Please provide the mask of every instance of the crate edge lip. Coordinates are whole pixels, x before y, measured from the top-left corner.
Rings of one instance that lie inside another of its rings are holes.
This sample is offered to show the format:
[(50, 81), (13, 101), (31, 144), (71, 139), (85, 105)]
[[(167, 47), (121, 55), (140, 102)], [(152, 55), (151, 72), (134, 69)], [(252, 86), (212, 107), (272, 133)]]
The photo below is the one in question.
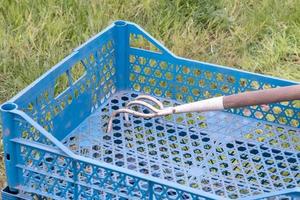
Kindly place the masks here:
[(165, 50), (165, 53), (169, 54), (172, 58), (176, 60), (177, 59), (181, 61), (188, 62), (192, 62), (198, 64), (202, 64), (235, 72), (240, 72), (249, 75), (257, 76), (263, 78), (271, 79), (277, 81), (281, 81), (281, 82), (286, 84), (287, 85), (296, 84), (300, 84), (300, 82), (276, 77), (269, 75), (260, 74), (227, 66), (215, 64), (207, 62), (195, 60), (178, 56), (174, 54), (166, 47), (158, 41), (138, 25), (132, 22), (121, 20), (117, 20), (97, 34), (92, 37), (82, 44), (80, 45), (72, 51), (69, 55), (65, 57), (55, 65), (48, 70), (40, 76), (34, 81), (15, 95), (10, 99), (6, 102), (14, 102), (23, 95), (27, 92), (38, 83), (38, 82), (46, 77), (54, 71), (61, 66), (61, 64), (68, 60), (71, 57), (79, 53), (83, 47), (90, 43), (91, 43), (103, 34), (116, 26), (115, 23), (118, 22), (124, 22), (138, 29), (160, 47)]

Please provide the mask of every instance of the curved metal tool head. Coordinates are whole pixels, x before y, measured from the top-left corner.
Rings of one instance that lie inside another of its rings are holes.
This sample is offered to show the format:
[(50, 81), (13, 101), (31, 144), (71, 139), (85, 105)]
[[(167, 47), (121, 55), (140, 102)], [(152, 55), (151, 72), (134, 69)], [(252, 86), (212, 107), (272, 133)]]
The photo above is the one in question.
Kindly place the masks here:
[[(128, 114), (132, 114), (132, 115), (145, 118), (149, 118), (166, 115), (174, 113), (172, 107), (168, 108), (164, 108), (162, 103), (153, 97), (145, 95), (140, 95), (128, 103), (125, 108), (122, 108), (117, 110), (113, 112), (108, 122), (108, 125), (107, 132), (111, 131), (113, 127), (113, 120), (117, 115), (121, 113), (125, 113), (125, 120), (129, 122), (129, 118)], [(138, 105), (143, 106), (147, 108), (151, 111), (153, 111), (150, 113), (146, 113), (140, 112), (130, 109), (130, 107), (136, 105)], [(150, 104), (142, 100), (146, 100), (150, 102), (155, 104), (159, 109)]]

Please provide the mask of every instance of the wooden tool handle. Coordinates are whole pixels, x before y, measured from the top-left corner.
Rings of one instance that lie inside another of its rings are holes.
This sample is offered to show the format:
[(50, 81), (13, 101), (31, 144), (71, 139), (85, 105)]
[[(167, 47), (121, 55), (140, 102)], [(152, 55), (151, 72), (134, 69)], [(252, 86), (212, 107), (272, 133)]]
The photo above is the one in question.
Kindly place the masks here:
[(300, 85), (292, 85), (294, 86), (289, 86), (270, 89), (254, 91), (241, 93), (232, 95), (226, 96), (223, 97), (223, 105), (225, 109), (242, 107), (256, 105), (268, 104), (278, 102), (294, 100), (300, 100)]

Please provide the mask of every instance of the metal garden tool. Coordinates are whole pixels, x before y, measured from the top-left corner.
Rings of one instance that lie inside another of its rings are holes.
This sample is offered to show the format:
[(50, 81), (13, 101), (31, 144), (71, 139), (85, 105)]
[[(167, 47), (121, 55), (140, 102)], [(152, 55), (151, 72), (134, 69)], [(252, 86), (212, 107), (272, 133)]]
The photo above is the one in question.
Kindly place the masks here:
[[(295, 85), (291, 86), (288, 86), (276, 88), (254, 91), (245, 92), (237, 94), (226, 96), (221, 96), (203, 100), (171, 107), (164, 107), (162, 103), (155, 98), (147, 95), (141, 95), (137, 97), (132, 101), (127, 104), (125, 108), (119, 109), (113, 112), (109, 120), (108, 125), (107, 132), (110, 132), (112, 129), (113, 118), (120, 113), (125, 113), (125, 120), (128, 121), (129, 119), (128, 114), (131, 114), (135, 116), (146, 118), (150, 118), (168, 115), (171, 114), (175, 114), (193, 112), (197, 112), (218, 111), (226, 109), (236, 108), (256, 105), (260, 105), (273, 103), (278, 102), (296, 100), (300, 100), (300, 85)], [(130, 109), (130, 107), (135, 105), (139, 105), (143, 106), (147, 108), (152, 112), (149, 113), (144, 113), (140, 112)], [(156, 107), (145, 101), (146, 100), (153, 103)]]

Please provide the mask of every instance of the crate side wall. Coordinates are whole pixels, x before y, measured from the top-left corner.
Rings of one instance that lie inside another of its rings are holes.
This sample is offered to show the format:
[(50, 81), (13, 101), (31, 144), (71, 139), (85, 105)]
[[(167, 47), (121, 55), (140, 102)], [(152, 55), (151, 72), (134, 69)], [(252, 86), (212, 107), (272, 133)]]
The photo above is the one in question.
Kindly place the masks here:
[(105, 167), (99, 166), (95, 164), (84, 161), (71, 158), (62, 154), (54, 148), (49, 148), (45, 149), (40, 146), (32, 146), (28, 143), (20, 144), (21, 151), (20, 156), (23, 161), (17, 166), (23, 173), (23, 182), (19, 187), (22, 191), (31, 193), (54, 199), (59, 199), (63, 198), (70, 199), (133, 199), (154, 199), (172, 199), (178, 195), (184, 195), (188, 199), (197, 199), (202, 200), (207, 199), (201, 197), (206, 195), (213, 196), (208, 194), (196, 194), (192, 192), (188, 192), (178, 188), (166, 185), (162, 182), (158, 182), (150, 181), (141, 177), (118, 171), (109, 168), (109, 166)]
[[(217, 96), (228, 95), (243, 92), (291, 85), (295, 83), (270, 77), (236, 70), (211, 64), (173, 57), (167, 56), (166, 55), (135, 48), (130, 48), (129, 55), (129, 75), (130, 83), (129, 85), (132, 90), (156, 96), (170, 98), (182, 102), (191, 102), (205, 99)], [(286, 125), (298, 128), (300, 127), (300, 100), (276, 103), (262, 106), (254, 106), (238, 109), (226, 110), (229, 112), (243, 116), (283, 125)]]
[(28, 114), (48, 131), (52, 133), (59, 141), (63, 138), (72, 130), (116, 91), (116, 72), (115, 43), (112, 28), (88, 43), (83, 48), (76, 51), (55, 66), (52, 69), (26, 89), (26, 91), (15, 100), (21, 110)]

